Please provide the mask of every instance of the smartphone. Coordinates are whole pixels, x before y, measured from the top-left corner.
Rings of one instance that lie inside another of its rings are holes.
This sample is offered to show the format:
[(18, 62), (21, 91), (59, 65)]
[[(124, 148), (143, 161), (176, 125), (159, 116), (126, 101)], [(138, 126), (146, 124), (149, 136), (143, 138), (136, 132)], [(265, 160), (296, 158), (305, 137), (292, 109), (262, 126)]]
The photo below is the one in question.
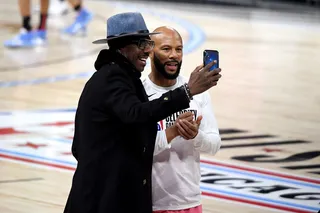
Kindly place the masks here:
[(219, 68), (219, 52), (216, 50), (204, 50), (203, 55), (203, 60), (204, 66), (205, 66), (211, 62), (215, 60), (216, 60), (217, 63), (212, 66), (209, 71), (211, 71), (216, 68)]

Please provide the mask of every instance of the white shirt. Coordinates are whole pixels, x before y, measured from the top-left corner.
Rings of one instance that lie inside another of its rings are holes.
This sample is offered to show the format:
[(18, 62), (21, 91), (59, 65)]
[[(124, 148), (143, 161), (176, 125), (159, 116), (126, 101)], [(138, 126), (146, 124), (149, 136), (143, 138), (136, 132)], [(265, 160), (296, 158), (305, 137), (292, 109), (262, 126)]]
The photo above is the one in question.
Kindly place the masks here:
[[(159, 122), (158, 123), (158, 130), (155, 147), (154, 154), (152, 177), (153, 210), (177, 210), (190, 208), (201, 205), (200, 176), (200, 152), (205, 152), (213, 155), (220, 149), (221, 141), (216, 120), (214, 115), (209, 92), (204, 93), (194, 96), (190, 104), (190, 108), (174, 114)], [(184, 112), (190, 110), (194, 111), (196, 119), (199, 115), (203, 116), (199, 129), (198, 135), (193, 140), (186, 140), (179, 136), (174, 138), (169, 145), (165, 133), (166, 126), (171, 126), (179, 115)], [(160, 87), (156, 85), (147, 77), (143, 82), (143, 84), (150, 100), (158, 98), (164, 93), (183, 85), (186, 81), (185, 77), (179, 76), (175, 85), (170, 87)]]

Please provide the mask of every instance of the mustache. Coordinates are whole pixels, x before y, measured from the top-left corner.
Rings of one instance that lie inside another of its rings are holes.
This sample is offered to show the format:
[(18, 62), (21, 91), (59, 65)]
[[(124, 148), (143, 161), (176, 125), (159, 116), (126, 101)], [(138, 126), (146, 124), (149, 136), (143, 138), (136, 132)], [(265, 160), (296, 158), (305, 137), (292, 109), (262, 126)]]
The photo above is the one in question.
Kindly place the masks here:
[(175, 63), (180, 64), (180, 62), (176, 60), (170, 60), (172, 61), (168, 61), (163, 64), (165, 65), (171, 63)]

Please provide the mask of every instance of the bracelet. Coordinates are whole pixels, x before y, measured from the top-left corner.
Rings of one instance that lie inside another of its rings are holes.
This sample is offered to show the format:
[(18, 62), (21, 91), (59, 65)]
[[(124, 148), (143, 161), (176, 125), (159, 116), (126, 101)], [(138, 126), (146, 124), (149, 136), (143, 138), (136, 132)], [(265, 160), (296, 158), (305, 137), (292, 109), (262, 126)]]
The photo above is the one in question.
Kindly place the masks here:
[(190, 91), (189, 87), (187, 83), (186, 82), (183, 86), (187, 95), (189, 100), (193, 100), (193, 98)]

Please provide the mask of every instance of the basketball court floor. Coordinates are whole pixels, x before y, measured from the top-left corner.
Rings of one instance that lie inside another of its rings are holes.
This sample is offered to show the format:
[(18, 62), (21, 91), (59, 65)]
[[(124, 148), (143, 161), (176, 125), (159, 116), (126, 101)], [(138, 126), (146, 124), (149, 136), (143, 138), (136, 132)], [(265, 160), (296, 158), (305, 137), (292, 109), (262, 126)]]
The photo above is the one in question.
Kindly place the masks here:
[[(319, 212), (320, 206), (320, 13), (315, 11), (308, 12), (302, 11), (295, 13), (233, 8), (218, 6), (183, 5), (145, 2), (85, 1), (85, 4), (94, 14), (94, 18), (88, 28), (87, 36), (68, 37), (60, 35), (60, 29), (72, 22), (75, 15), (72, 10), (66, 15), (51, 16), (48, 21), (48, 46), (31, 49), (6, 49), (1, 44), (0, 74), (0, 213), (34, 213), (38, 212), (55, 213), (62, 212), (71, 184), (72, 177), (76, 163), (70, 152), (73, 133), (74, 115), (79, 96), (86, 81), (94, 71), (93, 64), (99, 51), (105, 47), (101, 45), (93, 45), (92, 41), (105, 35), (106, 19), (113, 14), (128, 11), (141, 11), (150, 30), (163, 25), (172, 26), (180, 32), (184, 40), (184, 54), (182, 74), (186, 76), (198, 65), (202, 63), (202, 53), (204, 49), (217, 49), (220, 53), (220, 65), (222, 69), (222, 77), (218, 85), (210, 90), (211, 96), (223, 143), (220, 151), (214, 157), (203, 153), (201, 162), (202, 174), (203, 208), (205, 213), (258, 213), (291, 212), (302, 213)], [(0, 0), (0, 37), (2, 43), (13, 35), (19, 30), (20, 22), (16, 1)], [(38, 19), (38, 13), (34, 12), (32, 20), (36, 27)], [(142, 74), (144, 79), (150, 71), (148, 66)], [(34, 7), (39, 1), (34, 1)]]

